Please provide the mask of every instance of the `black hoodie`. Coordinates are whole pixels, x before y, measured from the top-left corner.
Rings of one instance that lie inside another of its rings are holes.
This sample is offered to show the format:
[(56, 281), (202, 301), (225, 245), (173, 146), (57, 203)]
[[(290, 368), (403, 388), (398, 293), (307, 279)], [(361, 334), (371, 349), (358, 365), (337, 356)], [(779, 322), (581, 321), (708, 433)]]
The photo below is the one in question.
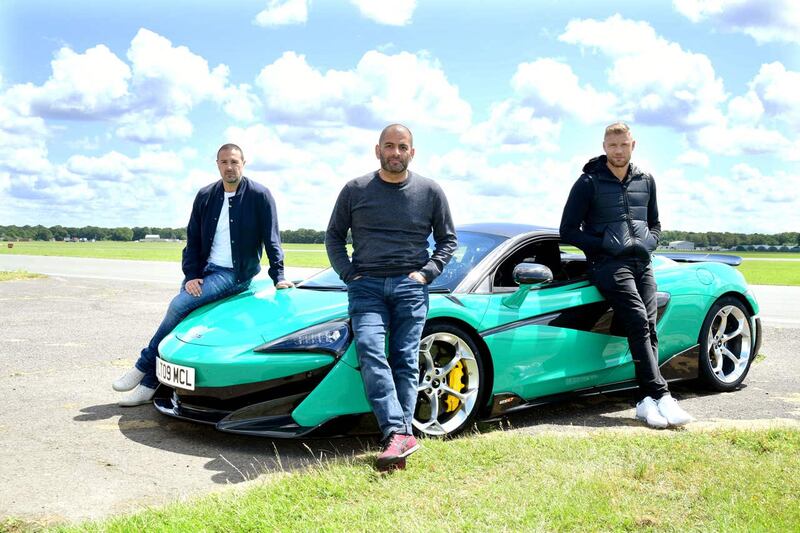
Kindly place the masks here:
[(607, 159), (604, 155), (591, 159), (583, 168), (583, 173), (572, 187), (562, 215), (560, 231), (563, 240), (582, 249), (590, 260), (595, 261), (605, 256), (622, 257), (632, 257), (649, 260), (651, 253), (657, 246), (661, 230), (658, 213), (655, 182), (652, 176), (631, 164), (624, 180), (620, 181), (606, 166)]

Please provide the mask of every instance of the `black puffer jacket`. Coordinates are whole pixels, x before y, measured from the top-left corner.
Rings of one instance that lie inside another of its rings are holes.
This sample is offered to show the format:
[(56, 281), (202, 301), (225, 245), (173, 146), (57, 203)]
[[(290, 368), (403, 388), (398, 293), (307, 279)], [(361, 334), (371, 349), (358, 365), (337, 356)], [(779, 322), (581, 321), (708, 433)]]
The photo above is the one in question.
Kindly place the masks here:
[(584, 167), (583, 173), (573, 186), (563, 212), (560, 230), (562, 239), (582, 249), (590, 259), (597, 260), (603, 256), (648, 258), (657, 246), (661, 228), (658, 215), (655, 181), (652, 176), (631, 164), (624, 181), (617, 179), (606, 165), (606, 155), (591, 159)]

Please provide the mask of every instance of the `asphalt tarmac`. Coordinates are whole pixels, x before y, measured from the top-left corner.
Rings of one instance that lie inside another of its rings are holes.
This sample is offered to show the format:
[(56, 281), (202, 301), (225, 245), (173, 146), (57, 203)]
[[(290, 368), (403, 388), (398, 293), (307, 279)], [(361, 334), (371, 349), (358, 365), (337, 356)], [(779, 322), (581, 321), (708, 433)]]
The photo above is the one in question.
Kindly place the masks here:
[[(223, 434), (205, 426), (179, 421), (158, 414), (151, 406), (120, 408), (110, 383), (134, 363), (142, 344), (152, 334), (181, 278), (177, 264), (60, 258), (10, 259), (29, 256), (1, 255), (0, 268), (49, 272), (48, 278), (0, 283), (0, 389), (3, 397), (0, 418), (0, 519), (10, 517), (46, 524), (105, 517), (180, 500), (325, 460), (371, 452), (377, 443), (371, 438), (352, 438), (295, 442)], [(762, 350), (741, 390), (725, 394), (700, 393), (683, 385), (675, 385), (672, 392), (698, 421), (688, 427), (689, 432), (721, 427), (800, 426), (800, 321), (796, 310), (800, 304), (800, 288), (756, 286), (765, 324)], [(528, 432), (649, 431), (633, 420), (632, 395), (623, 394), (590, 398), (537, 408), (510, 417), (504, 427)], [(296, 279), (309, 274), (307, 270), (289, 270), (289, 277)], [(41, 259), (46, 269), (33, 265)]]

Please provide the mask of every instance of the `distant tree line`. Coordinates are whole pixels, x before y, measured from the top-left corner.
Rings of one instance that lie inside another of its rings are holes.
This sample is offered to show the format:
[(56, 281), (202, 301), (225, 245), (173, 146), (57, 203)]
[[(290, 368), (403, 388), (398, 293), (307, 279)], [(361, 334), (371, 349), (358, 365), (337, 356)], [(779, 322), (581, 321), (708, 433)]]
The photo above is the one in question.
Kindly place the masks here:
[(718, 246), (725, 249), (734, 249), (740, 246), (753, 246), (757, 245), (778, 246), (788, 246), (792, 247), (800, 245), (800, 232), (786, 232), (775, 234), (769, 234), (755, 233), (751, 234), (720, 232), (692, 232), (667, 230), (662, 232), (660, 241), (663, 246), (672, 241), (689, 241), (702, 248)]
[[(171, 239), (186, 240), (186, 228), (136, 227), (131, 228), (127, 227), (108, 228), (92, 226), (78, 227), (66, 227), (58, 225), (50, 227), (40, 225), (32, 226), (28, 225), (22, 226), (0, 226), (0, 240), (5, 241), (33, 240), (38, 241), (90, 240), (135, 241), (144, 239), (145, 235), (158, 235), (163, 239)], [(280, 232), (282, 241), (289, 243), (323, 243), (325, 232), (316, 230), (302, 228), (297, 230), (285, 230)]]
[[(29, 240), (48, 241), (52, 240), (61, 241), (72, 239), (125, 241), (134, 241), (144, 239), (145, 235), (156, 234), (163, 239), (171, 239), (186, 240), (186, 228), (135, 227), (131, 228), (127, 227), (107, 228), (94, 226), (76, 227), (66, 227), (58, 225), (50, 227), (40, 225), (13, 226), (0, 226), (0, 240), (8, 241)], [(698, 247), (712, 247), (717, 246), (728, 249), (733, 249), (739, 246), (767, 245), (772, 246), (800, 246), (800, 232), (787, 232), (775, 234), (754, 233), (750, 234), (722, 232), (692, 232), (667, 230), (662, 232), (661, 241), (664, 245), (671, 241), (691, 241)], [(325, 231), (302, 228), (295, 230), (281, 230), (281, 241), (288, 243), (309, 243), (320, 244), (324, 242)]]
[(133, 227), (135, 228), (124, 227), (108, 228), (95, 226), (73, 227), (67, 227), (59, 225), (48, 227), (40, 225), (32, 226), (28, 225), (22, 226), (11, 226), (0, 226), (0, 240), (12, 241), (21, 240), (28, 240), (47, 241), (54, 240), (59, 241), (79, 239), (92, 240), (130, 241), (143, 239), (145, 235), (156, 234), (165, 239), (178, 239), (182, 240), (186, 238), (186, 228)]

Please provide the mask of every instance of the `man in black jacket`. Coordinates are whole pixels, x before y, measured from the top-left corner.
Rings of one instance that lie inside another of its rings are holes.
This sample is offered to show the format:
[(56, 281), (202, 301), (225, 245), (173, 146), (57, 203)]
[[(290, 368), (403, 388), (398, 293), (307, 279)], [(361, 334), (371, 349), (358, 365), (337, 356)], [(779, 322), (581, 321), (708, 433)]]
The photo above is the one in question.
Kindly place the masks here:
[(656, 249), (661, 229), (658, 212), (655, 181), (652, 176), (630, 163), (635, 142), (627, 125), (619, 121), (606, 127), (603, 146), (606, 155), (593, 158), (584, 166), (582, 174), (572, 188), (563, 212), (560, 230), (562, 239), (584, 251), (590, 264), (590, 278), (610, 304), (627, 335), (641, 397), (636, 408), (636, 417), (654, 428), (684, 425), (693, 420), (669, 394), (667, 384), (659, 370), (656, 325), (657, 307), (656, 286), (651, 263), (651, 253)]
[(195, 308), (248, 289), (251, 280), (260, 270), (262, 247), (266, 250), (270, 266), (268, 273), (278, 289), (293, 287), (292, 283), (283, 279), (283, 253), (281, 247), (275, 203), (267, 188), (243, 176), (245, 161), (241, 148), (233, 144), (225, 144), (218, 150), (217, 165), (222, 179), (201, 189), (196, 196), (187, 230), (187, 244), (183, 251), (182, 267), (185, 277), (179, 293), (173, 299), (162, 322), (147, 346), (143, 349), (134, 367), (113, 383), (113, 389), (121, 392), (133, 390), (119, 402), (119, 406), (132, 406), (144, 404), (151, 400), (158, 385), (156, 374), (156, 360), (159, 342)]

